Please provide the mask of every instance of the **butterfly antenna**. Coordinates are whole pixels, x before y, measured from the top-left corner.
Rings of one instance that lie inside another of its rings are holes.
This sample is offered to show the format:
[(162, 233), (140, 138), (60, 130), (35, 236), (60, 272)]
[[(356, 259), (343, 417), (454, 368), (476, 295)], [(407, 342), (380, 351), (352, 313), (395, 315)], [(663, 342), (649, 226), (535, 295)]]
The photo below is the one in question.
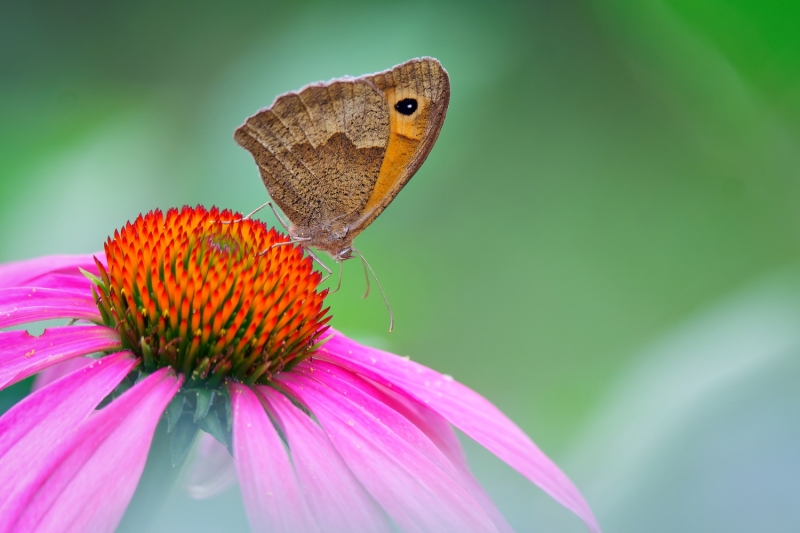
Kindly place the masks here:
[(343, 267), (343, 263), (342, 261), (338, 261), (339, 266), (340, 270), (339, 271), (338, 282), (336, 288), (332, 291), (329, 292), (329, 294), (333, 294), (339, 291), (341, 286), (342, 280)]
[[(394, 323), (394, 319), (392, 311), (387, 298), (378, 279), (373, 270), (362, 254), (354, 248), (351, 250), (358, 255), (361, 259), (365, 268), (365, 274), (368, 267), (370, 273), (371, 272), (382, 295), (390, 317), (390, 323), (389, 332), (391, 333), (393, 329)], [(367, 286), (368, 288), (365, 297), (369, 294), (369, 278), (367, 275)]]
[[(362, 265), (364, 270), (365, 278), (366, 289), (362, 299), (366, 299), (369, 295), (371, 286), (370, 283), (369, 274), (367, 268), (367, 263), (363, 256), (360, 253), (356, 252), (361, 257), (362, 261)], [(373, 274), (374, 277), (374, 271)]]

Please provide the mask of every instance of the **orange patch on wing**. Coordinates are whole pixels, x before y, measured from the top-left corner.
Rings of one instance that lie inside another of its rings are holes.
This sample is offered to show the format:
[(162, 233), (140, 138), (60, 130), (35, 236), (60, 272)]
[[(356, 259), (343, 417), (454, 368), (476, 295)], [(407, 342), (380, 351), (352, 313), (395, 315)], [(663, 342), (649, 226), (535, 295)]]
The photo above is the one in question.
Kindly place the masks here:
[(394, 89), (389, 89), (384, 93), (392, 111), (390, 115), (390, 133), (386, 150), (379, 174), (371, 195), (361, 213), (368, 213), (381, 204), (385, 198), (395, 186), (404, 176), (407, 169), (410, 165), (416, 150), (422, 139), (427, 126), (428, 113), (425, 112), (425, 124), (421, 126), (419, 117), (415, 120), (395, 112), (393, 109), (396, 102), (406, 95), (396, 95)]

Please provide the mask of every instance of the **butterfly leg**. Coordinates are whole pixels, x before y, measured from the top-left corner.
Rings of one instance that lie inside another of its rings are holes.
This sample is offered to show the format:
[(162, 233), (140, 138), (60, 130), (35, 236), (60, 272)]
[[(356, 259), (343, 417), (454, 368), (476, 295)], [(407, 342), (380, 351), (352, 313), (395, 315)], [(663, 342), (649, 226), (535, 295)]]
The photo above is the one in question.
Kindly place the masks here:
[(308, 237), (294, 237), (289, 239), (290, 240), (273, 244), (269, 247), (271, 248), (284, 245), (291, 244), (301, 244), (311, 239)]
[(291, 245), (298, 244), (297, 242), (290, 240), (289, 241), (281, 242), (270, 245), (269, 247), (258, 254), (259, 255), (264, 255), (265, 253), (273, 248), (280, 247), (278, 246)]
[(275, 216), (284, 229), (288, 232), (289, 228), (287, 223), (280, 215), (275, 208), (271, 202), (268, 202), (264, 205), (269, 205)]
[(248, 220), (254, 215), (269, 204), (269, 202), (267, 202), (262, 205), (254, 210), (250, 213), (242, 218), (229, 221), (221, 221), (221, 224), (229, 224), (243, 221)]
[[(393, 329), (394, 323), (394, 319), (392, 311), (387, 298), (378, 279), (373, 270), (362, 254), (354, 248), (351, 250), (360, 257), (365, 267), (365, 275), (368, 268), (375, 280), (383, 297), (386, 306), (390, 317), (390, 321), (389, 332), (391, 333)], [(369, 278), (367, 275), (367, 291), (364, 297), (366, 297), (369, 293)]]
[(271, 249), (279, 246), (300, 244), (302, 246), (303, 242), (310, 240), (309, 238), (294, 237), (296, 238), (290, 238), (290, 240), (281, 242), (275, 243), (271, 245), (266, 249), (262, 251), (257, 255), (261, 256)]
[[(304, 245), (302, 243), (306, 241), (310, 241), (312, 239), (309, 237), (293, 237), (286, 241), (280, 242), (270, 245), (270, 247), (258, 253), (258, 255), (263, 255), (271, 250), (280, 246), (285, 246), (288, 244), (299, 244), (300, 246)], [(328, 274), (330, 274), (330, 270), (328, 270)]]
[(249, 219), (258, 212), (268, 205), (270, 205), (270, 202), (266, 202), (251, 212), (242, 219), (243, 220), (247, 220)]
[[(310, 249), (306, 248), (305, 250), (313, 260), (317, 262), (327, 273), (323, 279), (319, 282), (321, 283), (328, 279), (332, 275), (332, 271), (321, 261), (317, 255), (313, 253)], [(303, 240), (308, 240), (307, 238)]]

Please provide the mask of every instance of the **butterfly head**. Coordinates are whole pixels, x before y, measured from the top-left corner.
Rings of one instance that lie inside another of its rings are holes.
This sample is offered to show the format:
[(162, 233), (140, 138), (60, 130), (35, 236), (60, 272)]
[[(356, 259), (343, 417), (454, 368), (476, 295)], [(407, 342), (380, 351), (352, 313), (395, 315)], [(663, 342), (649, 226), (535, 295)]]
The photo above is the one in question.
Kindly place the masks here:
[(323, 239), (312, 239), (312, 241), (308, 244), (313, 247), (326, 252), (337, 262), (344, 261), (353, 258), (352, 239), (340, 238), (330, 234)]
[(335, 261), (340, 262), (345, 260), (352, 259), (352, 247), (348, 246), (343, 248), (336, 253), (333, 257)]
[(326, 252), (337, 262), (351, 259), (353, 251), (352, 246), (352, 236), (348, 235), (346, 226), (339, 227), (335, 223), (333, 227), (313, 228), (299, 228), (294, 226), (290, 227), (289, 232), (292, 239), (300, 244), (304, 247), (317, 249)]

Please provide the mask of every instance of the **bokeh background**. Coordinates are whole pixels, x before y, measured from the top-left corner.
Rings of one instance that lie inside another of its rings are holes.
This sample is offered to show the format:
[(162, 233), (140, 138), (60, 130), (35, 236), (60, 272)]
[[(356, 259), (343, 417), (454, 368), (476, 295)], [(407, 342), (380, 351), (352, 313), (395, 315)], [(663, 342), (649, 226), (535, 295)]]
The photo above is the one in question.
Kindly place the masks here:
[[(800, 270), (800, 4), (790, 0), (616, 0), (399, 2), (225, 1), (4, 1), (0, 5), (0, 261), (10, 261), (46, 254), (95, 252), (112, 231), (145, 210), (200, 203), (249, 212), (267, 199), (251, 156), (232, 142), (233, 129), (279, 94), (317, 80), (374, 72), (423, 54), (438, 57), (451, 75), (452, 101), (442, 133), (427, 162), (390, 207), (357, 241), (384, 286), (398, 322), (392, 334), (378, 293), (363, 301), (364, 280), (360, 264), (346, 263), (343, 290), (330, 297), (334, 326), (355, 338), (412, 358), (453, 376), (488, 397), (521, 426), (578, 483), (607, 532), (790, 532), (800, 525)], [(475, 471), (518, 532), (584, 531), (580, 522), (481, 448), (464, 440)], [(247, 531), (238, 491), (234, 489), (209, 502), (194, 502), (177, 489), (153, 522), (153, 531)], [(2, 393), (0, 409), (26, 393), (29, 381)]]

